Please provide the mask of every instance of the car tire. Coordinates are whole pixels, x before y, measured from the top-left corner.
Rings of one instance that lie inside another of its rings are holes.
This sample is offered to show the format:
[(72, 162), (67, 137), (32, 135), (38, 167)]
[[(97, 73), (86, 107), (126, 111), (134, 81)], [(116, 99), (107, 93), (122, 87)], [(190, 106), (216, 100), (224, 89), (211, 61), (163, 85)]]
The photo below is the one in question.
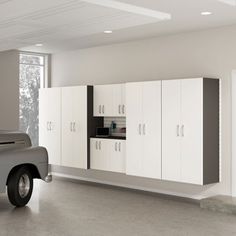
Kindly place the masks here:
[(26, 205), (29, 201), (31, 197), (33, 189), (33, 179), (31, 174), (27, 167), (23, 166), (15, 171), (9, 176), (7, 190), (9, 200), (14, 206), (18, 207), (22, 207)]

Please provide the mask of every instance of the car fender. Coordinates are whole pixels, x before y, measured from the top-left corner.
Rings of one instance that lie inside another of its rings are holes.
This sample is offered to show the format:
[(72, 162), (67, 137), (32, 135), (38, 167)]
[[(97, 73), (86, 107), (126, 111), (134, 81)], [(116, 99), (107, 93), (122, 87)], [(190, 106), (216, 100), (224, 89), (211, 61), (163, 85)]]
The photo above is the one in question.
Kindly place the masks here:
[(28, 148), (13, 149), (5, 150), (1, 152), (0, 153), (0, 164), (1, 162), (0, 169), (0, 192), (5, 192), (5, 188), (9, 174), (13, 169), (19, 167), (23, 165), (31, 165), (36, 167), (39, 174), (39, 178), (44, 179), (48, 174), (48, 154), (46, 149), (42, 147), (26, 147)]

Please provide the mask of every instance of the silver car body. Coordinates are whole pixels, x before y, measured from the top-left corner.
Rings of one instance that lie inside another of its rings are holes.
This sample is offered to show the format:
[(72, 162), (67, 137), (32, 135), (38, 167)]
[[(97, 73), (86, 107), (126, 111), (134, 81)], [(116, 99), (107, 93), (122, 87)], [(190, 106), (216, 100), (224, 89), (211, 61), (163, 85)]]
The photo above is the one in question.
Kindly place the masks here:
[(33, 178), (39, 178), (45, 180), (48, 175), (48, 154), (46, 149), (42, 147), (31, 147), (31, 141), (28, 135), (20, 132), (0, 131), (0, 192), (5, 192), (8, 178), (9, 174), (16, 168), (22, 165), (26, 165), (30, 167), (34, 174)]

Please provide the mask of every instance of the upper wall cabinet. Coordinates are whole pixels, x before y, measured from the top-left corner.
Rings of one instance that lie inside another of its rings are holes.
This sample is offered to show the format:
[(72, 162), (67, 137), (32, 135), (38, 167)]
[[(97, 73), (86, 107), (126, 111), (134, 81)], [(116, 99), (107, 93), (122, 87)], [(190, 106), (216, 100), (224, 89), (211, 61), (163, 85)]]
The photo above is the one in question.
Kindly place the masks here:
[(219, 80), (215, 79), (206, 79), (200, 78), (198, 79), (192, 79), (174, 80), (162, 81), (162, 179), (174, 181), (201, 185), (219, 182)]
[(110, 85), (98, 85), (94, 86), (94, 116), (101, 116), (120, 117), (125, 116), (125, 84), (114, 84)]
[(126, 86), (126, 93), (127, 113), (126, 122), (127, 126), (126, 155), (126, 173), (129, 175), (139, 176), (152, 178), (161, 179), (161, 81), (129, 83)]
[(39, 144), (47, 148), (48, 153), (49, 157), (49, 164), (60, 165), (61, 163), (61, 151), (60, 153), (61, 147), (61, 88), (51, 88), (49, 89), (40, 89), (39, 94)]

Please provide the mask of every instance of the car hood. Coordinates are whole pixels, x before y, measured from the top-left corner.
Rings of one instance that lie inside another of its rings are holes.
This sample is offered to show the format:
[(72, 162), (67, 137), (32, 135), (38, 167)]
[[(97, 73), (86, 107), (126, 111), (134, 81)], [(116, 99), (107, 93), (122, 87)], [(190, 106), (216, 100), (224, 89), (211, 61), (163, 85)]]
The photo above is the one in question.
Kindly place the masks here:
[(31, 141), (28, 135), (22, 132), (18, 131), (12, 131), (0, 130), (0, 146), (3, 145), (8, 145), (21, 144), (26, 147), (32, 146), (31, 145)]

